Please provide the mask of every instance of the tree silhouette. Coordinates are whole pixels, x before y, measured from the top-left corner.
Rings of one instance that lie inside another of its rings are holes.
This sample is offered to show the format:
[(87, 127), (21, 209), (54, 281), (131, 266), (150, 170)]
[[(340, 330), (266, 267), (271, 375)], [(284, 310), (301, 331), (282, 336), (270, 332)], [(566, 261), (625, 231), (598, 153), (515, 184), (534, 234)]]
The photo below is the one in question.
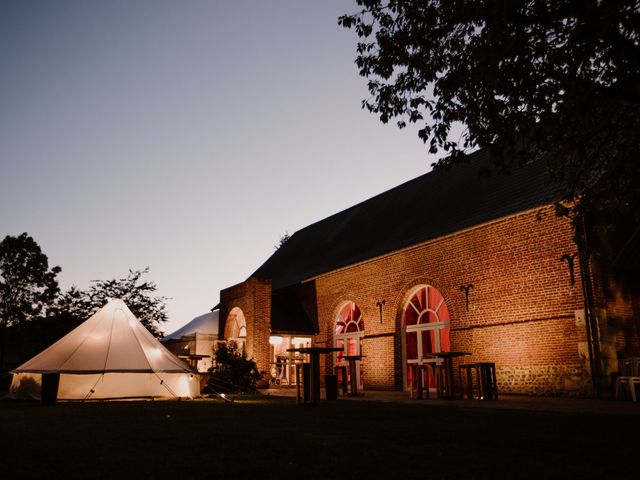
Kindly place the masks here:
[(0, 244), (0, 320), (3, 326), (15, 324), (31, 320), (46, 313), (47, 309), (52, 305), (59, 291), (56, 275), (62, 270), (58, 265), (49, 270), (48, 259), (34, 239), (25, 232), (17, 237), (7, 235)]
[[(558, 211), (577, 220), (587, 211), (602, 213), (637, 206), (640, 202), (640, 163), (637, 156), (640, 143), (640, 3), (636, 0), (597, 1), (593, 0), (483, 0), (356, 0), (361, 9), (358, 13), (341, 16), (338, 23), (347, 28), (354, 28), (359, 38), (356, 63), (362, 76), (367, 78), (371, 98), (363, 101), (363, 107), (376, 114), (385, 123), (395, 118), (400, 129), (410, 123), (420, 123), (419, 135), (432, 153), (447, 154), (437, 166), (447, 166), (464, 160), (465, 153), (477, 148), (490, 149), (496, 170), (507, 172), (515, 165), (537, 158), (546, 161), (552, 175), (563, 187), (563, 201), (558, 204)], [(451, 138), (452, 128), (459, 124), (467, 126), (460, 139)]]
[(132, 312), (153, 335), (161, 337), (162, 333), (159, 329), (160, 324), (167, 321), (166, 302), (168, 297), (152, 295), (158, 290), (154, 282), (143, 280), (143, 276), (149, 272), (149, 267), (142, 270), (129, 270), (127, 277), (118, 279), (104, 280), (93, 280), (91, 286), (85, 291), (72, 287), (60, 297), (56, 303), (55, 313), (59, 315), (69, 315), (79, 318), (86, 319), (106, 304), (109, 298), (119, 298), (123, 300)]
[(48, 259), (34, 239), (25, 232), (16, 237), (8, 235), (0, 243), (0, 368), (4, 367), (4, 359), (7, 327), (28, 322), (46, 313), (53, 303), (59, 291), (56, 275), (62, 270), (58, 265), (49, 270)]
[(277, 250), (283, 246), (291, 237), (291, 235), (286, 231), (280, 238), (278, 243), (279, 244), (275, 245), (275, 249)]

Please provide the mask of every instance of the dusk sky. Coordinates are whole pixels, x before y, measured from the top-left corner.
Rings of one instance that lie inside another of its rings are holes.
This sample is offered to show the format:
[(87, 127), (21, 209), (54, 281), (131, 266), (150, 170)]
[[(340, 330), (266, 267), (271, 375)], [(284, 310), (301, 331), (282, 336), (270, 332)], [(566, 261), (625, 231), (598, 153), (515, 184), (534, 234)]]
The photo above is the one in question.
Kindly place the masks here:
[(167, 334), (217, 304), (220, 290), (244, 280), (272, 254), (280, 237), (426, 172), (432, 162), (413, 128), (400, 131), (394, 124), (382, 125), (377, 117), (361, 109), (361, 100), (367, 97), (366, 80), (358, 76), (355, 60), (356, 34), (337, 25), (339, 15), (357, 10), (351, 0), (194, 1), (57, 1), (0, 0), (0, 236), (29, 233), (62, 273), (58, 277), (63, 291), (73, 285), (86, 289), (91, 280), (125, 277), (129, 269), (151, 268), (148, 279), (157, 282), (159, 294), (167, 296), (170, 321), (160, 327)]

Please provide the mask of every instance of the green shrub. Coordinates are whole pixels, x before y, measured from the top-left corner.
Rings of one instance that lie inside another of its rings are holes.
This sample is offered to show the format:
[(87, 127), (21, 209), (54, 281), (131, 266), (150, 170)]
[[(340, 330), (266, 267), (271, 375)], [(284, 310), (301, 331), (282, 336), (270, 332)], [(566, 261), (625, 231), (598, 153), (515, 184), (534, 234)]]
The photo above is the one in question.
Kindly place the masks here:
[(252, 359), (248, 359), (246, 353), (238, 348), (236, 342), (231, 341), (226, 343), (219, 343), (216, 348), (214, 355), (215, 361), (215, 365), (211, 370), (211, 374), (209, 384), (215, 391), (232, 392), (243, 392), (252, 391), (256, 389), (257, 382), (262, 378), (262, 373), (258, 371), (256, 363)]

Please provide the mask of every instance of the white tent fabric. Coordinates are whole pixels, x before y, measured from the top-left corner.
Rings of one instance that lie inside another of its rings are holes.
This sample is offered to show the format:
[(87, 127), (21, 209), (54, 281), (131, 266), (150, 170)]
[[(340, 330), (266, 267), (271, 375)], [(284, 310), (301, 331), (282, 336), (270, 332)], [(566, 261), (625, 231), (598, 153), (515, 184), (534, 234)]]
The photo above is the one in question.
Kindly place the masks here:
[(39, 398), (43, 373), (59, 373), (60, 377), (57, 398), (63, 400), (107, 399), (161, 397), (193, 397), (199, 395), (199, 380), (195, 378), (186, 365), (164, 347), (137, 319), (121, 299), (111, 299), (107, 304), (82, 324), (58, 341), (13, 371), (13, 377), (9, 396), (15, 398)]
[(207, 372), (213, 365), (213, 360), (215, 344), (218, 339), (219, 315), (219, 309), (214, 311), (198, 316), (176, 331), (161, 340), (166, 347), (180, 358), (184, 358), (188, 360), (192, 366), (200, 372)]
[(219, 336), (218, 335), (219, 321), (219, 310), (215, 310), (196, 317), (179, 329), (169, 335), (165, 336), (162, 340), (163, 343), (169, 340), (177, 340), (195, 333)]

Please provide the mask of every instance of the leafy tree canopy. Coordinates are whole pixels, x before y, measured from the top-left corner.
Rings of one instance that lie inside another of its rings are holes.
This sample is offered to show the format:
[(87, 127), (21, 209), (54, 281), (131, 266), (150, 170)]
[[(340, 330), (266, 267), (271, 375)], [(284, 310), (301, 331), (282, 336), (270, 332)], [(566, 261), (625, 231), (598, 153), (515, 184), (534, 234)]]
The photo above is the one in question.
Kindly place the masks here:
[(5, 326), (30, 321), (46, 313), (59, 292), (56, 276), (62, 270), (58, 265), (49, 269), (48, 259), (34, 239), (25, 232), (16, 237), (7, 235), (0, 243), (0, 322)]
[(163, 335), (159, 328), (160, 324), (167, 321), (166, 302), (168, 297), (154, 295), (157, 289), (156, 284), (141, 278), (150, 271), (148, 267), (143, 270), (129, 270), (128, 276), (124, 278), (107, 280), (94, 280), (92, 285), (85, 291), (72, 287), (66, 292), (60, 296), (56, 304), (55, 313), (59, 315), (71, 315), (77, 318), (86, 319), (106, 304), (109, 298), (119, 298), (123, 300), (132, 312), (153, 335), (159, 337)]
[[(552, 174), (564, 188), (560, 211), (576, 219), (587, 211), (610, 211), (640, 204), (640, 169), (638, 159), (640, 143), (640, 0), (357, 0), (361, 11), (340, 17), (339, 24), (355, 30), (359, 38), (356, 63), (362, 76), (367, 78), (371, 97), (363, 102), (363, 107), (378, 115), (382, 123), (395, 119), (401, 129), (409, 122), (420, 124), (419, 134), (432, 153), (448, 154), (436, 165), (445, 166), (462, 161), (465, 152), (478, 148), (489, 148), (498, 170), (507, 171), (513, 164), (543, 157)], [(462, 123), (466, 128), (460, 139), (451, 138), (452, 127)]]

